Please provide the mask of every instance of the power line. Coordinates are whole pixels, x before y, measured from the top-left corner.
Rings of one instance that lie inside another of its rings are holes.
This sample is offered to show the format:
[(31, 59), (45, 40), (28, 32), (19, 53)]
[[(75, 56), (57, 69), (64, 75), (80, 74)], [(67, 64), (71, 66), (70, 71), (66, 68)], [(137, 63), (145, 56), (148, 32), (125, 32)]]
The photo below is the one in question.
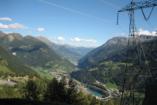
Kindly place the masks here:
[(106, 5), (107, 5), (115, 9), (119, 9), (120, 7), (119, 6), (112, 3), (108, 1), (104, 0), (98, 0), (100, 1)]
[(51, 2), (50, 2), (46, 0), (38, 0), (43, 3), (54, 7), (59, 8), (72, 13), (79, 14), (79, 15), (88, 17), (96, 19), (105, 23), (108, 23), (109, 21), (109, 20), (98, 17), (84, 12), (70, 8), (64, 6)]

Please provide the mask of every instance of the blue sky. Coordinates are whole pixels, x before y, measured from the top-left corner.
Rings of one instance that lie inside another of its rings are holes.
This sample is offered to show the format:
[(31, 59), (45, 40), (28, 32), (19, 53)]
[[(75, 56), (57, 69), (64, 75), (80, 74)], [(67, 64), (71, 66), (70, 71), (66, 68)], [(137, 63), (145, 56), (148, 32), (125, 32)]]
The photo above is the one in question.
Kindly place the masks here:
[[(23, 34), (23, 35), (44, 36), (57, 43), (68, 44), (79, 46), (87, 46), (91, 47), (94, 46), (98, 46), (104, 43), (109, 39), (115, 36), (127, 36), (129, 19), (127, 13), (122, 13), (120, 16), (119, 26), (116, 25), (116, 12), (127, 4), (128, 4), (130, 0), (0, 0), (0, 8), (1, 12), (0, 17), (0, 30), (7, 32), (17, 32)], [(140, 11), (136, 11), (136, 20), (137, 28), (144, 32), (148, 32), (153, 31), (157, 29), (156, 14), (157, 10), (155, 8), (149, 21), (145, 22)], [(144, 12), (149, 13), (149, 9)]]

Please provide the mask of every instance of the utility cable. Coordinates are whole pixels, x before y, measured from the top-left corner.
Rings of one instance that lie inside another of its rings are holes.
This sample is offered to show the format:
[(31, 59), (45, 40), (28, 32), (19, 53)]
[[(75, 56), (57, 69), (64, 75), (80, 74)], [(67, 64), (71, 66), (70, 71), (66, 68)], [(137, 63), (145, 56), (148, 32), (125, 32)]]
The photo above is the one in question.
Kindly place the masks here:
[(154, 7), (152, 7), (150, 12), (148, 16), (147, 17), (142, 7), (141, 10), (143, 16), (146, 22), (147, 21), (150, 19), (150, 18), (154, 9)]

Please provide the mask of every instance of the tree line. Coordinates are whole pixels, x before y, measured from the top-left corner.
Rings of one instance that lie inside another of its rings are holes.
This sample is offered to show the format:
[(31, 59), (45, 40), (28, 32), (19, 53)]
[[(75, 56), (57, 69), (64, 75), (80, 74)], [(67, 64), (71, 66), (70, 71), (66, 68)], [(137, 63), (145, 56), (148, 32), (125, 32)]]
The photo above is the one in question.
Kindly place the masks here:
[(55, 102), (59, 102), (64, 103), (68, 105), (114, 105), (114, 102), (112, 101), (104, 102), (97, 99), (96, 98), (96, 97), (84, 93), (77, 88), (77, 86), (76, 82), (72, 80), (67, 81), (64, 78), (59, 81), (55, 78), (53, 79), (47, 83), (43, 81), (41, 82), (34, 80), (29, 80), (24, 88), (23, 93), (23, 98), (27, 100), (35, 101), (50, 102), (48, 103)]

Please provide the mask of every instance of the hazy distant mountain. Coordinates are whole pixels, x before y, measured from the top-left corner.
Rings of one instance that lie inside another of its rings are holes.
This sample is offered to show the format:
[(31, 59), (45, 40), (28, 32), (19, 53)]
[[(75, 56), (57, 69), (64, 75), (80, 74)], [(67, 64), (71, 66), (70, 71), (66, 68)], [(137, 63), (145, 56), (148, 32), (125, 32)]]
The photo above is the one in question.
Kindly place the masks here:
[(54, 51), (51, 48), (41, 41), (31, 36), (27, 36), (23, 37), (23, 36), (17, 33), (12, 33), (3, 35), (3, 33), (0, 33), (0, 41), (0, 45), (7, 49), (7, 50), (19, 59), (20, 59), (22, 63), (26, 64), (32, 67), (41, 67), (45, 69), (54, 70), (72, 71), (74, 68), (73, 64), (72, 64), (67, 60), (62, 58)]
[(48, 40), (47, 38), (40, 36), (41, 37), (37, 37), (37, 38), (45, 43), (51, 47), (49, 48), (51, 48), (58, 54), (64, 58), (69, 60), (71, 62), (76, 65), (78, 63), (79, 59), (83, 57), (84, 56), (93, 49), (95, 48), (78, 47), (76, 47), (68, 45), (62, 45), (56, 44)]

